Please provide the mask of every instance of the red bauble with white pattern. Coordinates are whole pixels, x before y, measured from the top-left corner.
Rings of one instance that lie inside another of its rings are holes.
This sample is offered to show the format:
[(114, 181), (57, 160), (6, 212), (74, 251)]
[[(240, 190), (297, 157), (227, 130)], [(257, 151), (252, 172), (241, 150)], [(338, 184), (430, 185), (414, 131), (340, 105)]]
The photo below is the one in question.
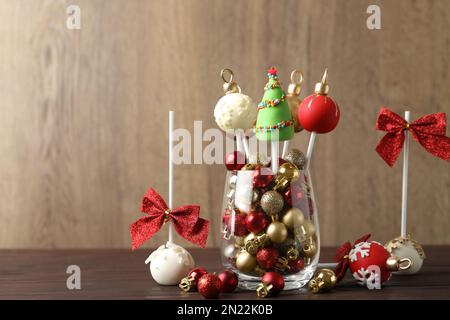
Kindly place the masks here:
[(349, 266), (353, 276), (361, 285), (365, 286), (369, 289), (381, 289), (381, 285), (390, 278), (391, 272), (387, 269), (386, 264), (387, 259), (392, 255), (379, 243), (375, 241), (370, 242), (360, 242), (354, 245), (354, 246), (349, 253)]
[(318, 94), (313, 94), (304, 99), (300, 104), (298, 108), (298, 119), (303, 128), (311, 132), (322, 133), (327, 133), (336, 128), (340, 118), (340, 111), (338, 106), (333, 99), (326, 95)]

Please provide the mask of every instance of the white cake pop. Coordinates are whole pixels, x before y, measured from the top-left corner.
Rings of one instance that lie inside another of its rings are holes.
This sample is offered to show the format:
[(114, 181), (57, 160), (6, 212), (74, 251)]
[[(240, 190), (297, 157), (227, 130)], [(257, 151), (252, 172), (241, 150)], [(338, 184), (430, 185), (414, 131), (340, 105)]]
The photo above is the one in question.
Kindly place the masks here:
[(388, 251), (394, 256), (400, 259), (405, 258), (409, 258), (412, 263), (410, 268), (405, 270), (400, 270), (394, 273), (402, 275), (409, 275), (417, 273), (421, 268), (423, 264), (423, 261), (426, 257), (424, 251), (422, 247), (418, 242), (414, 240), (408, 235), (405, 237), (398, 237), (388, 242), (385, 246)]
[(162, 245), (158, 249), (151, 253), (145, 262), (146, 264), (150, 263), (150, 271), (153, 278), (159, 285), (178, 285), (181, 280), (195, 265), (194, 261), (190, 253), (182, 247), (167, 241), (166, 245)]
[[(221, 73), (222, 78), (225, 82), (224, 87), (225, 94), (217, 103), (214, 110), (214, 116), (217, 124), (223, 131), (240, 129), (245, 130), (253, 128), (257, 117), (257, 105), (249, 96), (242, 94), (240, 88), (233, 80), (233, 74), (231, 70), (227, 69), (223, 69)], [(230, 73), (230, 79), (226, 80), (224, 76), (225, 71), (226, 72)]]

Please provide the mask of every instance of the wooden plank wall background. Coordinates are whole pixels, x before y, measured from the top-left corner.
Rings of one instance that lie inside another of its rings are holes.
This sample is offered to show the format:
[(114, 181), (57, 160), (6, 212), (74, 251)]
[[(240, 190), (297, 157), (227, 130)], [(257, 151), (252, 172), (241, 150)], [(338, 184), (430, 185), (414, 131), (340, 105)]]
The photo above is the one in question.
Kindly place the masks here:
[[(204, 128), (214, 127), (213, 107), (222, 94), (220, 68), (232, 67), (242, 88), (257, 101), (262, 97), (266, 68), (271, 65), (278, 65), (285, 86), (292, 68), (301, 68), (306, 76), (303, 97), (310, 92), (326, 66), (330, 69), (331, 95), (341, 104), (341, 124), (332, 134), (319, 136), (312, 166), (319, 209), (323, 244), (334, 245), (370, 231), (381, 242), (399, 233), (401, 182), (401, 160), (392, 170), (375, 154), (374, 147), (382, 135), (373, 128), (381, 104), (401, 113), (408, 105), (414, 119), (420, 115), (441, 111), (450, 112), (450, 32), (450, 2), (446, 0), (387, 1), (263, 0), (254, 1), (202, 0), (104, 0), (50, 1), (0, 0), (0, 244), (1, 248), (129, 247), (128, 225), (140, 216), (139, 205), (148, 185), (167, 195), (167, 121), (169, 108), (176, 111), (176, 126), (193, 130), (193, 120), (202, 120)], [(450, 173), (448, 164), (426, 153), (416, 142), (411, 142), (409, 230), (421, 243), (450, 244)], [(223, 166), (183, 165), (175, 168), (176, 204), (197, 203), (202, 206), (202, 215), (211, 219), (214, 232), (208, 242), (209, 247), (218, 245), (218, 225), (225, 173)], [(366, 28), (366, 8), (372, 3), (380, 5), (382, 12), (382, 30), (371, 31)], [(81, 7), (81, 30), (67, 30), (65, 8), (73, 2)], [(293, 145), (305, 149), (309, 135), (302, 133), (295, 138)], [(167, 236), (162, 232), (146, 246), (158, 246)]]

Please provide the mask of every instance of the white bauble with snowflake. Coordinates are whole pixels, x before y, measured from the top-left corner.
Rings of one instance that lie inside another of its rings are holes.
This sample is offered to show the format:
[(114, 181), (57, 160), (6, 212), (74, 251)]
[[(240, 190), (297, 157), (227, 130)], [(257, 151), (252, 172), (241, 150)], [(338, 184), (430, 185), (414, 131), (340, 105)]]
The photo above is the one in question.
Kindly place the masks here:
[(182, 247), (167, 241), (166, 245), (162, 245), (158, 249), (151, 253), (145, 262), (146, 264), (150, 263), (150, 271), (153, 278), (159, 285), (178, 285), (181, 280), (194, 266), (194, 261), (190, 253)]
[(248, 96), (241, 93), (228, 93), (221, 98), (217, 103), (214, 110), (214, 116), (217, 124), (223, 131), (240, 129), (244, 130), (251, 129), (256, 121), (257, 115), (257, 104)]
[(388, 242), (385, 247), (392, 255), (400, 259), (407, 259), (411, 260), (411, 265), (409, 269), (401, 269), (394, 274), (407, 275), (414, 274), (420, 271), (421, 267), (422, 269), (423, 262), (426, 256), (422, 247), (418, 242), (414, 240), (408, 235), (404, 237), (398, 237)]

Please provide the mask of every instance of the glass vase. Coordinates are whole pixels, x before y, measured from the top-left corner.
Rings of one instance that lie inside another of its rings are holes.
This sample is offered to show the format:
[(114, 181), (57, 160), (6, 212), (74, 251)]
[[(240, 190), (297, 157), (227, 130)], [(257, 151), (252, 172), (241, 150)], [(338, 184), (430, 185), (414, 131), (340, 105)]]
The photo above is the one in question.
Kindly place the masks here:
[(226, 176), (221, 219), (222, 241), (221, 249), (222, 261), (225, 268), (231, 268), (239, 276), (239, 287), (243, 289), (255, 290), (260, 283), (262, 275), (267, 271), (276, 271), (284, 277), (286, 290), (299, 289), (306, 285), (312, 277), (317, 267), (320, 251), (320, 242), (318, 214), (314, 196), (314, 192), (309, 172), (296, 169), (295, 165), (286, 162), (281, 165), (277, 174), (273, 174), (270, 168), (256, 165), (246, 165), (240, 170), (228, 171)]

